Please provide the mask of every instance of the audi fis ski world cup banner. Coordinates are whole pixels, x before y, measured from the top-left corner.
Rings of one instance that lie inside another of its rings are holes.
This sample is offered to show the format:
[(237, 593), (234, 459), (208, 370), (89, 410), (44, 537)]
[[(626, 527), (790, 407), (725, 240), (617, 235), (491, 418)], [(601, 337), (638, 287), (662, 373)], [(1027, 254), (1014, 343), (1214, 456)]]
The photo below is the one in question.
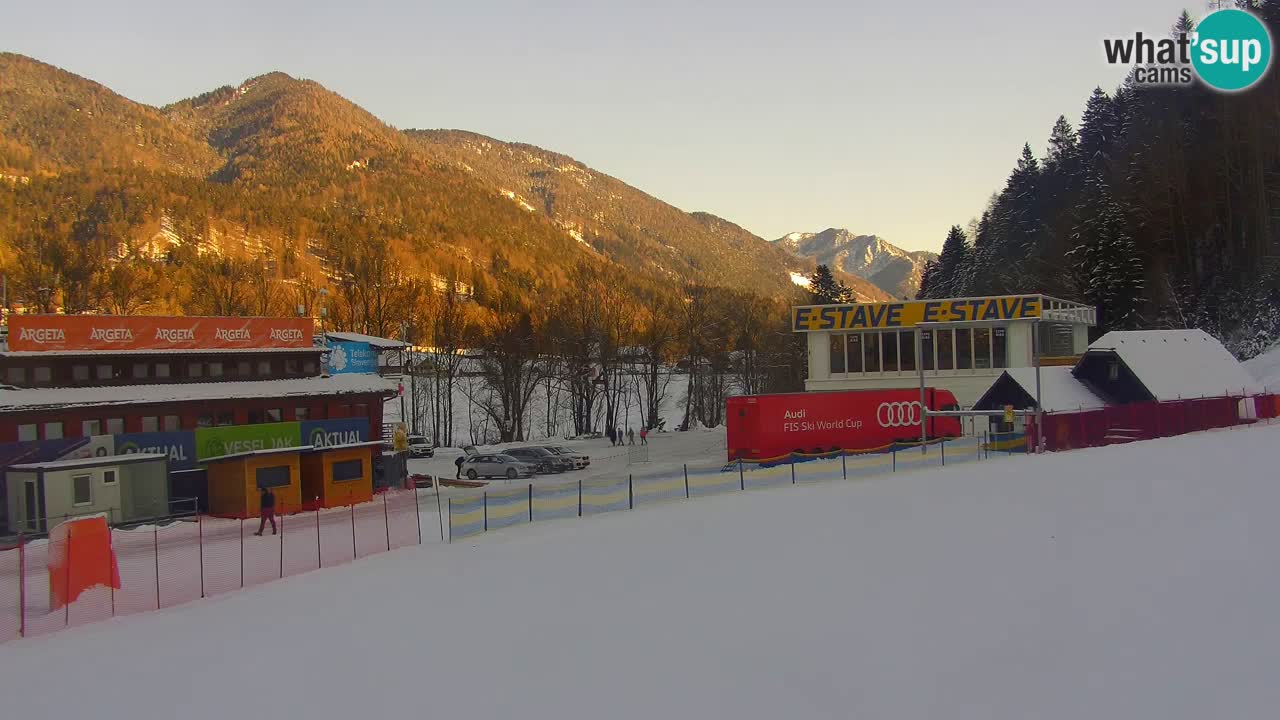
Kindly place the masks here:
[(906, 328), (920, 323), (1016, 320), (1041, 317), (1041, 297), (1037, 295), (995, 297), (816, 306), (793, 307), (792, 328), (794, 332), (861, 330)]
[(309, 318), (108, 316), (90, 315), (14, 315), (9, 318), (9, 347), (11, 351), (35, 352), (48, 351), (237, 349), (279, 349), (312, 347), (312, 322)]
[[(817, 406), (784, 411), (782, 419), (782, 433), (812, 433), (816, 431), (836, 431), (843, 430), (858, 431), (864, 429), (864, 420), (829, 406)], [(886, 401), (878, 403), (875, 413), (875, 422), (880, 428), (918, 427), (922, 419), (922, 407), (920, 401)], [(844, 408), (856, 412), (858, 408)]]

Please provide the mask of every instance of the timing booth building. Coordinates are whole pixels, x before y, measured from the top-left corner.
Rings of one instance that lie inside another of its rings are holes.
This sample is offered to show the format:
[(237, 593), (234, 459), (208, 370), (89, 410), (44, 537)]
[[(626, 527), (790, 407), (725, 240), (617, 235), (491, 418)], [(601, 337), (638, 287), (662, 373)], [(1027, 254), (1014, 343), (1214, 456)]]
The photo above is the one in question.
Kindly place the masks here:
[[(1073, 364), (1088, 348), (1088, 329), (1096, 324), (1095, 308), (1042, 295), (1007, 296), (793, 307), (792, 331), (808, 335), (808, 373), (806, 391), (859, 390), (916, 387), (922, 367), (926, 385), (951, 391), (962, 407), (970, 408), (1007, 368), (1034, 368), (1038, 354), (1041, 365)], [(917, 359), (915, 333), (920, 332), (921, 350)]]

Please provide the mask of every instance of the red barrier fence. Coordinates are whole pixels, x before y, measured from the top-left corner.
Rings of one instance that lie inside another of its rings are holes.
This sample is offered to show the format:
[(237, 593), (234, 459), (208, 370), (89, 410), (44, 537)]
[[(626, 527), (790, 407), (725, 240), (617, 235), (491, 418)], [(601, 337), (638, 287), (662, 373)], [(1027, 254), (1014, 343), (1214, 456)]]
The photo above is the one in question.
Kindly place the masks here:
[[(1252, 423), (1258, 419), (1273, 418), (1279, 415), (1276, 396), (1267, 395), (1251, 397), (1235, 396), (1126, 404), (1091, 410), (1046, 413), (1044, 417), (1045, 445), (1048, 450), (1066, 450), (1180, 435), (1188, 433)], [(1035, 421), (1028, 423), (1028, 435), (1035, 437)]]
[[(333, 565), (421, 542), (416, 490), (393, 490), (376, 495), (371, 502), (328, 509), (315, 507), (297, 508), (276, 517), (278, 534), (272, 536), (269, 522), (263, 536), (255, 536), (259, 518), (218, 518), (200, 515), (164, 525), (112, 529), (109, 535), (110, 550), (100, 562), (114, 561), (116, 568), (104, 567), (98, 577), (118, 578), (118, 587), (96, 584), (72, 596), (72, 602), (64, 603), (54, 596), (53, 587), (64, 587), (84, 569), (70, 565), (86, 554), (67, 551), (77, 542), (73, 524), (63, 538), (20, 541), (17, 547), (0, 550), (0, 643), (21, 636), (35, 636), (116, 616), (156, 610)], [(51, 582), (51, 572), (65, 573), (68, 581)]]

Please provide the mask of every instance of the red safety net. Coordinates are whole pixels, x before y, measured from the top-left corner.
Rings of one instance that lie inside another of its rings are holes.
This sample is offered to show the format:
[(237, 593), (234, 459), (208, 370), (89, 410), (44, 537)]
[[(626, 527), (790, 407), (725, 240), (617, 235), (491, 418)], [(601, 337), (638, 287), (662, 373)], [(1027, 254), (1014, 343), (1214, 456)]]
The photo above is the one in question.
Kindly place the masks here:
[[(1257, 411), (1265, 405), (1276, 406), (1270, 395), (1266, 401), (1259, 398), (1225, 397), (1139, 403), (1111, 406), (1102, 409), (1046, 414), (1044, 418), (1044, 440), (1048, 450), (1066, 450), (1180, 435), (1188, 433), (1251, 423), (1260, 417), (1274, 417)], [(1028, 423), (1028, 435), (1035, 436), (1035, 420)]]

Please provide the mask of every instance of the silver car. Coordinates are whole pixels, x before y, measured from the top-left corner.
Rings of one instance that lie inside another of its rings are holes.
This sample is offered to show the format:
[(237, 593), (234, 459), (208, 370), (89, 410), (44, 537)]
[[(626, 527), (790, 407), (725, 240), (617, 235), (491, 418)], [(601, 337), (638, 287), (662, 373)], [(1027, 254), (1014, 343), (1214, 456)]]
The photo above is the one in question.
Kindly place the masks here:
[(504, 477), (510, 480), (522, 477), (532, 477), (535, 471), (534, 467), (509, 455), (503, 454), (480, 454), (467, 457), (462, 466), (463, 473), (469, 480), (475, 480), (481, 477)]
[(562, 457), (572, 460), (574, 464), (574, 469), (583, 469), (590, 465), (590, 457), (585, 454), (576, 452), (571, 449), (564, 446), (552, 445), (542, 446), (545, 450)]

